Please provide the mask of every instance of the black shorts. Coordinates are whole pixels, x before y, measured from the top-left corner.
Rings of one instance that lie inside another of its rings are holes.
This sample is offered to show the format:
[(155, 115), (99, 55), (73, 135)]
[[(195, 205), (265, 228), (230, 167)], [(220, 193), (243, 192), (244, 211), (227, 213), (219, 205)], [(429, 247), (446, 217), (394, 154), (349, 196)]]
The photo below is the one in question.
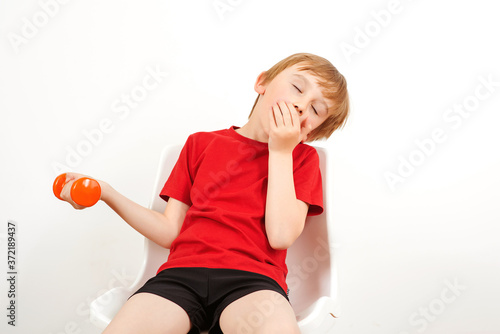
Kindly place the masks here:
[(177, 304), (186, 311), (190, 319), (192, 327), (188, 334), (197, 334), (201, 331), (209, 329), (209, 334), (222, 334), (219, 324), (219, 319), (222, 312), (230, 303), (250, 293), (262, 290), (270, 290), (278, 292), (288, 300), (288, 296), (276, 281), (264, 275), (246, 271), (229, 269), (191, 268), (170, 268), (162, 271), (148, 281), (134, 294), (146, 292), (163, 297)]

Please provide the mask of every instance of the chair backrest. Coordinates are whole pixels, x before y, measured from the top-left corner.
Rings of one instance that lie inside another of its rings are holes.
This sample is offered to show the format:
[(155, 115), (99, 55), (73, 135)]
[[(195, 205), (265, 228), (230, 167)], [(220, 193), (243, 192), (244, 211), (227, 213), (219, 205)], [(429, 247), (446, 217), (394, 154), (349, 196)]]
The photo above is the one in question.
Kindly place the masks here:
[(321, 215), (307, 217), (305, 226), (302, 233), (292, 246), (288, 249), (287, 260), (287, 264), (289, 272), (287, 276), (287, 283), (290, 291), (289, 295), (290, 301), (296, 313), (300, 313), (314, 302), (321, 296), (330, 296), (334, 291), (332, 280), (333, 264), (332, 244), (330, 241), (329, 219), (328, 182), (329, 175), (327, 149), (314, 146), (319, 156), (322, 176), (323, 196), (324, 211)]
[[(324, 211), (321, 215), (307, 217), (306, 223), (303, 233), (288, 250), (287, 265), (289, 270), (287, 281), (290, 291), (289, 298), (296, 313), (301, 312), (322, 296), (329, 296), (335, 292), (332, 288), (332, 259), (329, 238), (327, 183), (328, 178), (327, 157), (326, 149), (315, 146), (320, 158), (320, 168), (322, 173), (324, 204)], [(167, 203), (158, 196), (160, 192), (178, 158), (182, 145), (169, 145), (163, 150), (150, 205), (150, 208), (156, 211), (163, 212)], [(138, 288), (144, 284), (146, 280), (155, 275), (157, 270), (167, 259), (169, 250), (159, 246), (146, 238), (145, 245), (145, 261), (137, 279), (132, 289)]]

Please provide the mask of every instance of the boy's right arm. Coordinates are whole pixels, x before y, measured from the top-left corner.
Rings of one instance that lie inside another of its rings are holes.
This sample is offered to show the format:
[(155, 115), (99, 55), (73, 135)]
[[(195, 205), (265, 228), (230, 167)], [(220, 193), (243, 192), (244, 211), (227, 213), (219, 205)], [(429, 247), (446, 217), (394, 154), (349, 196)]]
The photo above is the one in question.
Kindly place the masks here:
[[(190, 206), (173, 198), (169, 198), (164, 214), (144, 207), (134, 202), (121, 194), (105, 182), (97, 180), (101, 187), (101, 199), (133, 228), (147, 238), (161, 246), (166, 248), (170, 248), (172, 242), (179, 234), (187, 211)], [(76, 209), (82, 209), (85, 208), (74, 203), (70, 195), (70, 189), (74, 181), (79, 178), (85, 176), (74, 173), (67, 173), (67, 182), (62, 190), (60, 195), (62, 199), (68, 202)]]
[(164, 213), (162, 213), (146, 208), (125, 197), (105, 182), (100, 182), (102, 191), (101, 199), (134, 229), (150, 240), (165, 248), (169, 248), (174, 239), (178, 236), (189, 206), (186, 204), (173, 198), (169, 199)]

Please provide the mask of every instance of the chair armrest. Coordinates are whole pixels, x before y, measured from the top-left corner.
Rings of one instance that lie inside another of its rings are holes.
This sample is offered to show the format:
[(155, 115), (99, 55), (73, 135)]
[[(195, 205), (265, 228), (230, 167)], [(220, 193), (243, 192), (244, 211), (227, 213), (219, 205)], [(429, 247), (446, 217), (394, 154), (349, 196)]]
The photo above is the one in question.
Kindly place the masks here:
[(93, 324), (99, 328), (103, 329), (109, 324), (116, 314), (127, 300), (133, 292), (130, 288), (118, 287), (110, 290), (103, 294), (93, 301), (90, 305), (90, 320)]
[(335, 324), (338, 313), (338, 306), (333, 298), (324, 296), (321, 297), (308, 308), (299, 314), (297, 314), (297, 319), (300, 330), (302, 334), (326, 334), (331, 332), (331, 330)]

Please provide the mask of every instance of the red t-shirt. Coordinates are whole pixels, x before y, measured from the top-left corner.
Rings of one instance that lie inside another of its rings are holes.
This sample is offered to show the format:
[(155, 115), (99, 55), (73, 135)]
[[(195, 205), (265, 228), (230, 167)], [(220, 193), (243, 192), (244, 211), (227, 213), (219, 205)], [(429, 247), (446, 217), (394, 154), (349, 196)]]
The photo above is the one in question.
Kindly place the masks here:
[[(278, 282), (285, 292), (287, 289), (286, 280), (287, 268), (285, 262), (286, 250), (275, 250), (269, 244), (265, 229), (265, 213), (268, 173), (268, 144), (245, 137), (235, 131), (238, 127), (234, 126), (228, 129), (211, 132), (199, 132), (189, 136), (171, 173), (160, 194), (163, 199), (167, 200), (172, 197), (190, 206), (178, 237), (172, 242), (168, 261), (161, 266), (158, 271), (175, 267), (197, 267), (235, 269), (248, 271), (268, 276)], [(298, 144), (293, 152), (293, 172), (295, 189), (297, 198), (309, 204), (308, 215), (317, 215), (323, 211), (322, 186), (318, 154), (314, 148), (305, 144)]]

